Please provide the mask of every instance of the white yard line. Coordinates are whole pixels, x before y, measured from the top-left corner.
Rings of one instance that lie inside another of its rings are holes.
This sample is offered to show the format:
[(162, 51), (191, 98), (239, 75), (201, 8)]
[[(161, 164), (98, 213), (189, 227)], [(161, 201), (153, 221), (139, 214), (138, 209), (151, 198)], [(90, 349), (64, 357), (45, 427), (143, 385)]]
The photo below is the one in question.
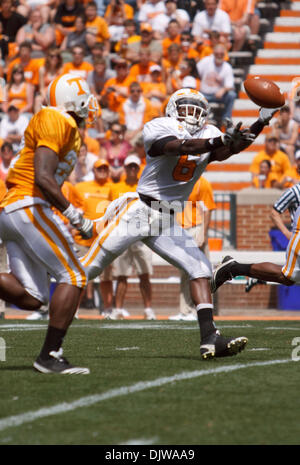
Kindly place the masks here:
[(168, 377), (163, 377), (150, 381), (142, 381), (129, 386), (112, 389), (106, 392), (83, 397), (71, 402), (63, 402), (51, 407), (46, 407), (20, 414), (4, 418), (0, 420), (0, 432), (11, 427), (16, 427), (43, 418), (72, 411), (84, 407), (89, 407), (92, 405), (121, 396), (125, 396), (130, 394), (143, 391), (147, 389), (158, 387), (175, 382), (188, 380), (208, 375), (213, 375), (221, 373), (226, 373), (246, 368), (267, 366), (287, 363), (293, 361), (290, 359), (284, 359), (280, 360), (270, 360), (262, 362), (256, 362), (245, 364), (228, 365), (215, 368), (192, 371), (179, 373)]
[(265, 330), (290, 330), (294, 331), (295, 330), (300, 331), (300, 328), (298, 327), (266, 327)]
[(121, 351), (135, 350), (139, 350), (139, 347), (135, 346), (131, 347), (117, 347), (116, 350)]
[(251, 351), (267, 351), (272, 349), (269, 348), (252, 348), (247, 350)]
[(156, 437), (152, 437), (154, 438), (141, 438), (129, 440), (125, 442), (120, 443), (120, 445), (150, 445), (154, 444), (158, 442), (158, 438)]

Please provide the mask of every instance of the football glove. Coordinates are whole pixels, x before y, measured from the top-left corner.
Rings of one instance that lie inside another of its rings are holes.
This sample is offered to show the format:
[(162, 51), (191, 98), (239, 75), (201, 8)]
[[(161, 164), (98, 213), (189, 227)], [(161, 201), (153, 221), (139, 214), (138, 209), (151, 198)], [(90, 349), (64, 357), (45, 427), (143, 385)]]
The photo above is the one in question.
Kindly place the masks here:
[(231, 120), (227, 120), (226, 125), (226, 129), (225, 133), (221, 136), (224, 145), (234, 149), (239, 147), (237, 146), (242, 142), (246, 142), (251, 144), (254, 140), (256, 136), (248, 131), (250, 129), (240, 129), (242, 125), (241, 120), (235, 127)]
[(72, 204), (69, 204), (68, 208), (64, 211), (62, 213), (65, 217), (69, 219), (71, 225), (78, 230), (83, 239), (90, 239), (93, 235), (93, 223), (90, 219), (84, 218), (80, 211), (75, 208)]
[(260, 108), (259, 113), (259, 121), (263, 123), (264, 125), (268, 125), (270, 121), (273, 116), (280, 108)]

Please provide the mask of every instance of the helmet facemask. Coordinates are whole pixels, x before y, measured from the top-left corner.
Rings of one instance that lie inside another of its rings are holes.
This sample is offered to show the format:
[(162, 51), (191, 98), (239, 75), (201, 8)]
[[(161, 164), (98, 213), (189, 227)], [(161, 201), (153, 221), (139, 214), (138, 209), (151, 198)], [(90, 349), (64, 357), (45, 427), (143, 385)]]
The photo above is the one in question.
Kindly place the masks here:
[(64, 108), (66, 111), (75, 113), (78, 117), (87, 120), (87, 124), (93, 124), (95, 121), (99, 113), (99, 106), (96, 97), (92, 94), (88, 95), (85, 95), (80, 102), (68, 102), (64, 103)]
[(206, 121), (208, 114), (208, 107), (198, 99), (192, 97), (186, 96), (177, 100), (176, 105), (176, 117), (187, 130), (192, 134), (201, 129), (204, 125)]

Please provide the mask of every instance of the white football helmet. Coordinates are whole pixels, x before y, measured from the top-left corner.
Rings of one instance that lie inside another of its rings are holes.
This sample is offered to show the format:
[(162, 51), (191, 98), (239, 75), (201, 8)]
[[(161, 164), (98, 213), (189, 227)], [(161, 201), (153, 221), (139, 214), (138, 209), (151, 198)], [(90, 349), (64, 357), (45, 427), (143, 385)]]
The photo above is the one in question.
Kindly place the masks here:
[(64, 110), (68, 112), (74, 112), (78, 117), (86, 119), (90, 117), (93, 121), (99, 112), (99, 108), (97, 100), (91, 92), (87, 83), (83, 77), (78, 74), (72, 74), (70, 73), (61, 75), (56, 78), (49, 84), (46, 96), (47, 104)]
[(176, 91), (170, 98), (166, 108), (166, 116), (175, 118), (192, 134), (203, 127), (209, 114), (209, 105), (207, 100), (199, 91), (189, 88), (184, 88)]

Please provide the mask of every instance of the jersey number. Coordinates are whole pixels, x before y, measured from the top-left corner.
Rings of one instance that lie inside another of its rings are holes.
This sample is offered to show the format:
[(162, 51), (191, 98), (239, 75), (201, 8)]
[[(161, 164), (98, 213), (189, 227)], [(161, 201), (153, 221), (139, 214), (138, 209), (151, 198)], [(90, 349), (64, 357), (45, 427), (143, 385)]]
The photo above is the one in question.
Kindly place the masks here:
[(188, 157), (187, 155), (183, 155), (179, 158), (178, 162), (174, 168), (173, 171), (172, 176), (173, 174), (173, 179), (177, 181), (188, 181), (192, 178), (197, 165), (195, 161), (188, 161)]

